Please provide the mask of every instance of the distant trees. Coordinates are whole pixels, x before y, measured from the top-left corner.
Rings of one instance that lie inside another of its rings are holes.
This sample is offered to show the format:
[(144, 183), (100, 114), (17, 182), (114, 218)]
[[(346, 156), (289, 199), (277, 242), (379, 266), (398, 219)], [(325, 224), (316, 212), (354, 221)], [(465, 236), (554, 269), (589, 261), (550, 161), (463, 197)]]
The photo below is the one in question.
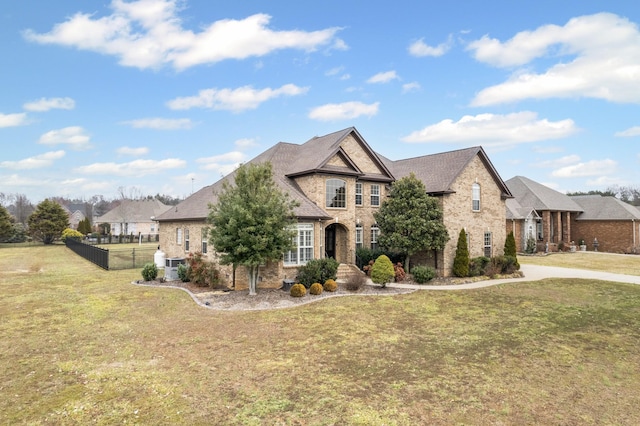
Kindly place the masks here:
[(48, 199), (46, 199), (37, 205), (35, 210), (28, 218), (29, 234), (36, 240), (42, 241), (45, 244), (51, 244), (57, 239), (61, 237), (62, 233), (69, 225), (67, 212), (58, 204)]
[(5, 207), (0, 205), (0, 241), (4, 241), (10, 237), (13, 233), (13, 225), (11, 216)]
[(92, 228), (88, 217), (87, 217), (79, 222), (77, 227), (77, 231), (84, 235), (90, 234), (92, 232)]
[(579, 191), (566, 193), (568, 196), (591, 195), (612, 196), (617, 198), (624, 202), (628, 203), (635, 206), (640, 206), (640, 187), (630, 186), (621, 186), (616, 185), (608, 187), (605, 191), (599, 190)]

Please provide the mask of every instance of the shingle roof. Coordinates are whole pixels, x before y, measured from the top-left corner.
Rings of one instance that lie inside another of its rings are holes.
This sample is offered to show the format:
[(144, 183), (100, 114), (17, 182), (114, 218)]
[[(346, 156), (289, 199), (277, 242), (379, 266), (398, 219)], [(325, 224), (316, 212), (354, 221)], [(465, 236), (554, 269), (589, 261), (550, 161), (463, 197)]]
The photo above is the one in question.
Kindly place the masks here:
[[(505, 197), (511, 197), (509, 190), (498, 174), (481, 147), (477, 147), (397, 161), (391, 161), (373, 151), (355, 128), (350, 127), (327, 135), (315, 137), (300, 145), (280, 142), (253, 159), (248, 163), (261, 163), (267, 161), (271, 163), (274, 179), (278, 186), (301, 205), (294, 210), (298, 218), (326, 219), (331, 218), (324, 210), (309, 199), (297, 185), (293, 177), (311, 173), (331, 173), (335, 172), (356, 175), (364, 179), (391, 182), (412, 172), (425, 183), (428, 193), (449, 193), (451, 185), (455, 179), (476, 155), (480, 157), (492, 174)], [(167, 212), (156, 218), (160, 221), (189, 220), (204, 220), (209, 212), (209, 204), (213, 204), (217, 201), (216, 192), (221, 192), (224, 182), (234, 183), (235, 171), (217, 182), (201, 189)], [(378, 174), (364, 173), (348, 157), (347, 153), (343, 151), (341, 143), (351, 134), (382, 172)], [(329, 165), (328, 161), (338, 154), (345, 160), (346, 166)]]
[(578, 216), (576, 220), (640, 220), (640, 210), (637, 208), (614, 197), (610, 196), (590, 195), (584, 196), (570, 196), (571, 199), (581, 206), (583, 213)]
[(513, 195), (522, 207), (542, 211), (542, 210), (555, 211), (581, 212), (582, 208), (577, 204), (567, 195), (559, 192), (525, 177), (521, 176), (515, 176), (505, 182)]
[[(101, 216), (97, 218), (97, 222), (104, 222), (109, 223), (118, 222), (124, 219), (129, 223), (136, 222), (153, 222), (151, 216), (158, 217), (172, 207), (168, 206), (156, 199), (151, 200), (123, 200), (120, 205)], [(125, 215), (126, 211), (126, 217), (122, 217)]]

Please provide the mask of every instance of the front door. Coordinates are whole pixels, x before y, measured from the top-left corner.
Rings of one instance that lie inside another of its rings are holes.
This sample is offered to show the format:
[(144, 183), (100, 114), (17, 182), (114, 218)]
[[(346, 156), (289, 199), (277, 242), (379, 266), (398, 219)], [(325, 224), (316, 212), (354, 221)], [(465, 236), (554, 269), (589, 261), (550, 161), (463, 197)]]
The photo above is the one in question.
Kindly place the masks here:
[(331, 224), (325, 228), (325, 257), (330, 257), (336, 259), (336, 224)]

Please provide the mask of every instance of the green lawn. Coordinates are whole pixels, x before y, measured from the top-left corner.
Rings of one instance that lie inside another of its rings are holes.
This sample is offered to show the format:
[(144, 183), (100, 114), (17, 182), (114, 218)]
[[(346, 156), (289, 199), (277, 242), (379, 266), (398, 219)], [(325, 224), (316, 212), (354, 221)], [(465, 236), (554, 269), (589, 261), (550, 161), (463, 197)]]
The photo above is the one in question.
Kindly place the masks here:
[(0, 424), (249, 424), (319, 425), (512, 424), (640, 424), (640, 286), (579, 280), (550, 280), (497, 286), (475, 291), (436, 292), (422, 291), (400, 296), (334, 298), (296, 308), (263, 312), (218, 312), (200, 308), (183, 291), (133, 286), (130, 282), (141, 277), (138, 270), (104, 271), (79, 258), (63, 246), (0, 248)]
[(622, 255), (606, 253), (582, 252), (577, 252), (573, 253), (567, 252), (565, 253), (554, 253), (544, 256), (518, 256), (519, 263), (524, 264), (530, 264), (574, 268), (601, 271), (631, 275), (640, 275), (640, 255)]

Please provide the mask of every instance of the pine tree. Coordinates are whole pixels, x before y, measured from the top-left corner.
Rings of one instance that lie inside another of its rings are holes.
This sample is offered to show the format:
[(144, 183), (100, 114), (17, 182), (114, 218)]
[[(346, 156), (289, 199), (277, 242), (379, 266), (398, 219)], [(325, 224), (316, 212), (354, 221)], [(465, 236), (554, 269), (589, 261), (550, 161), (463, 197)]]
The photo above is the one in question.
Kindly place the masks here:
[(520, 266), (517, 260), (517, 255), (515, 238), (512, 230), (507, 236), (505, 241), (504, 250), (504, 256), (509, 256), (514, 258), (515, 260), (514, 266), (519, 270)]
[(29, 216), (28, 220), (29, 232), (34, 239), (42, 241), (45, 244), (51, 244), (57, 239), (61, 237), (63, 231), (69, 227), (68, 216), (64, 209), (58, 204), (46, 198), (45, 200), (38, 204), (34, 212)]
[(468, 248), (466, 234), (465, 230), (461, 229), (459, 236), (454, 260), (453, 269), (453, 274), (458, 277), (467, 277), (469, 274), (469, 265), (470, 261)]

